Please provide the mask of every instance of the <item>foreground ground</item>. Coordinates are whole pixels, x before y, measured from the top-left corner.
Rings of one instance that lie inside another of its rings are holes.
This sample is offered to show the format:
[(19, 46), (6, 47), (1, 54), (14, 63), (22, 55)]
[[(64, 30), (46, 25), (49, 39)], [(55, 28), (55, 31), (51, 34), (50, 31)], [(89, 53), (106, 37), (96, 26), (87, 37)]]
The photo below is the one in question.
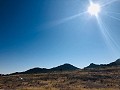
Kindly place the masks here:
[(48, 73), (38, 74), (20, 75), (16, 75), (0, 76), (0, 90), (7, 90), (11, 89), (18, 90), (120, 90), (120, 67), (110, 67), (112, 68), (107, 68), (84, 70), (80, 70), (69, 72), (60, 72)]

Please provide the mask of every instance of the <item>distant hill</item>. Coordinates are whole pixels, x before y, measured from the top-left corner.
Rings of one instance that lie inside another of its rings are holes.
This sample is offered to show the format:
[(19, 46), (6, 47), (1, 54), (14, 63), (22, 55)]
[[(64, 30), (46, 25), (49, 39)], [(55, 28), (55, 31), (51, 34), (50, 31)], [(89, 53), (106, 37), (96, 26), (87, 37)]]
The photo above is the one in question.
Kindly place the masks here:
[(19, 74), (32, 74), (43, 73), (54, 72), (58, 71), (56, 72), (63, 71), (71, 71), (79, 69), (79, 68), (76, 67), (70, 64), (66, 64), (68, 63), (61, 65), (50, 69), (42, 68), (33, 68), (23, 72), (20, 72), (12, 73), (12, 75)]
[(107, 64), (102, 64), (98, 65), (98, 64), (91, 63), (89, 66), (85, 67), (85, 69), (92, 68), (96, 68), (109, 67), (116, 66), (120, 66), (120, 59), (117, 59), (117, 60), (111, 63)]
[(120, 64), (120, 59), (117, 59), (116, 61), (109, 64), (107, 65), (110, 66), (119, 66)]
[(49, 70), (54, 71), (68, 71), (80, 69), (70, 64), (66, 64), (68, 63), (61, 65), (57, 67), (52, 68)]
[[(22, 72), (18, 72), (10, 74), (10, 75), (23, 74), (32, 74), (45, 73), (56, 72), (67, 71), (71, 71), (79, 69), (79, 68), (76, 67), (70, 64), (67, 63), (56, 67), (54, 67), (49, 69), (43, 68), (38, 68), (40, 67), (30, 69), (26, 71)], [(120, 59), (117, 59), (117, 60), (108, 64), (99, 64), (101, 65), (92, 63), (90, 65), (84, 68), (85, 69), (92, 69), (101, 68), (110, 67), (114, 67), (112, 66), (116, 67), (120, 66)]]
[(49, 69), (43, 68), (33, 68), (31, 69), (30, 69), (24, 72), (20, 72), (19, 74), (33, 74), (36, 73), (34, 74), (41, 73), (46, 73), (50, 70)]

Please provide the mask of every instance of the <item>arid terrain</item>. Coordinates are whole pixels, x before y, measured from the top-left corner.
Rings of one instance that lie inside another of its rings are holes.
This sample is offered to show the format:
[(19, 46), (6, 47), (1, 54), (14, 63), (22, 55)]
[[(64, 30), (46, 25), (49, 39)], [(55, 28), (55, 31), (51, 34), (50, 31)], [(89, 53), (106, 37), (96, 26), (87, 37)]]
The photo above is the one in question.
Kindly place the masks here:
[(73, 71), (67, 71), (55, 72), (49, 73), (31, 74), (20, 74), (12, 75), (0, 76), (0, 89), (3, 90), (7, 90), (11, 89), (18, 90), (120, 90), (120, 67), (108, 67), (104, 68), (88, 69), (81, 69)]

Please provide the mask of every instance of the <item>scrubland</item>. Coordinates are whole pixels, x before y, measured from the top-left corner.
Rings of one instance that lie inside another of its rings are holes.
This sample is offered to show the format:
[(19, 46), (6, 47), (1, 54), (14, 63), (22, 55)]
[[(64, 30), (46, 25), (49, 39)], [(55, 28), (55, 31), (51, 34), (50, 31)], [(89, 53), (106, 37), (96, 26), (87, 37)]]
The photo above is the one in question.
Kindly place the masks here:
[(12, 75), (0, 76), (0, 90), (11, 90), (9, 89), (16, 90), (120, 90), (120, 67), (110, 67), (108, 68), (87, 69), (83, 69), (74, 71), (69, 71), (53, 72), (49, 73), (31, 74), (24, 74)]

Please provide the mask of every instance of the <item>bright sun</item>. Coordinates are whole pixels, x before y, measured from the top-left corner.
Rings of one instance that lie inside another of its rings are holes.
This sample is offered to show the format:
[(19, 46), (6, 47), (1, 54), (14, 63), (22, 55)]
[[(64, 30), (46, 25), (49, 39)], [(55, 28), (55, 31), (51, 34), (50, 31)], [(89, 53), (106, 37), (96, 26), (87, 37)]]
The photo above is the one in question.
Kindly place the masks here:
[(97, 16), (100, 11), (100, 6), (101, 5), (97, 4), (92, 3), (88, 8), (88, 13), (91, 15)]

